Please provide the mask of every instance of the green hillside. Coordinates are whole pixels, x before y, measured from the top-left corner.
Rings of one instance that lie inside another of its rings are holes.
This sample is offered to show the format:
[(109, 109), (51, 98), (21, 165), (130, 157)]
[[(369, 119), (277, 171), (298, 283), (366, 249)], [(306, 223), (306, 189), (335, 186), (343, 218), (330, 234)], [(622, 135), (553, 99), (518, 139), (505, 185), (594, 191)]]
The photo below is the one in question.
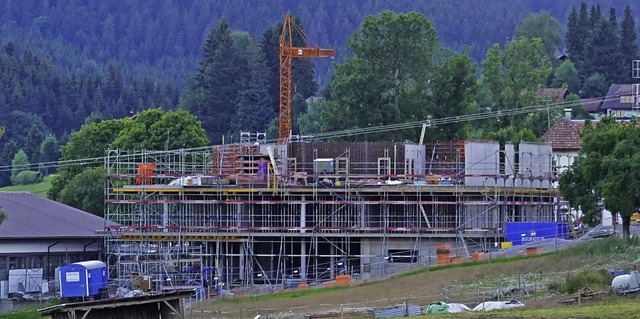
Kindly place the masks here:
[(47, 193), (51, 186), (52, 175), (45, 177), (42, 182), (34, 184), (24, 185), (12, 186), (0, 187), (0, 191), (6, 192), (11, 191), (15, 192), (17, 191), (26, 192), (30, 192), (39, 196), (46, 197)]

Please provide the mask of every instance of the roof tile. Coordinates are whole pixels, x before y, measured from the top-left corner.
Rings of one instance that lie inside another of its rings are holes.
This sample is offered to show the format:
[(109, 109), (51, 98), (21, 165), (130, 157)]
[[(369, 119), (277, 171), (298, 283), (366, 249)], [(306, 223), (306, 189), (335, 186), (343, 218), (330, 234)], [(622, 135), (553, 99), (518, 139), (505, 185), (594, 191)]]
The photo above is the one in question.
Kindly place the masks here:
[(561, 150), (578, 151), (581, 147), (580, 130), (585, 126), (585, 121), (562, 119), (562, 120), (549, 129), (542, 137), (543, 141), (551, 144), (553, 150)]

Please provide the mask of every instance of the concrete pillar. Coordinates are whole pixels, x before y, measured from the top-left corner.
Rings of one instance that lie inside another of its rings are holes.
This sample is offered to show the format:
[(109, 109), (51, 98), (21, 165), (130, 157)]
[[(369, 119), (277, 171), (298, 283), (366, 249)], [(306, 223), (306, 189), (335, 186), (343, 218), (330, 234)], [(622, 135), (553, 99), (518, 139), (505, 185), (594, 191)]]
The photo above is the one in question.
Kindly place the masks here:
[(300, 205), (300, 227), (302, 228), (300, 232), (303, 233), (304, 233), (307, 231), (303, 229), (306, 227), (306, 205), (305, 201), (306, 199), (304, 195), (303, 195), (301, 199), (302, 203)]
[[(370, 247), (370, 241), (366, 239), (362, 239), (361, 241), (360, 250), (360, 255), (363, 257), (360, 257), (360, 273), (363, 279), (369, 279), (370, 277), (371, 270), (371, 266)], [(364, 266), (369, 265), (366, 267)]]
[(301, 255), (300, 259), (301, 263), (300, 272), (300, 278), (304, 280), (306, 280), (307, 276), (307, 272), (306, 265), (307, 261), (306, 244), (306, 239), (302, 238), (304, 239), (301, 239)]
[(247, 282), (246, 278), (247, 279), (250, 278), (250, 274), (248, 277), (247, 273), (248, 274), (250, 269), (249, 265), (245, 265), (245, 252), (246, 246), (242, 245), (238, 246), (240, 256), (239, 259), (239, 264), (240, 270), (238, 275), (242, 283), (243, 282)]
[(238, 227), (242, 226), (242, 204), (238, 203), (240, 204), (236, 204), (236, 217), (235, 226)]
[(331, 278), (335, 278), (335, 247), (334, 245), (330, 245), (330, 263), (329, 267), (330, 271), (330, 276)]

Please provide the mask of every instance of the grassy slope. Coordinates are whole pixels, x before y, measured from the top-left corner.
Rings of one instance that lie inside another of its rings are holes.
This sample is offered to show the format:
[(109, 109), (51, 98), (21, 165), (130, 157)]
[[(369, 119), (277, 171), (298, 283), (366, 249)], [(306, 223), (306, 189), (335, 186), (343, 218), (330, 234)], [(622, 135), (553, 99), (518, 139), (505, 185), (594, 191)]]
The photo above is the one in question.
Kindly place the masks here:
[[(365, 283), (346, 288), (330, 288), (296, 291), (252, 297), (207, 301), (198, 304), (186, 312), (187, 317), (192, 319), (210, 316), (219, 312), (226, 318), (252, 318), (256, 313), (267, 314), (290, 312), (306, 313), (333, 309), (339, 309), (341, 305), (352, 307), (359, 305), (383, 307), (404, 302), (423, 305), (442, 300), (442, 287), (451, 283), (466, 284), (521, 274), (533, 273), (546, 274), (555, 272), (572, 271), (579, 273), (586, 269), (605, 269), (611, 266), (619, 268), (637, 263), (640, 252), (640, 238), (630, 243), (619, 239), (602, 239), (579, 245), (557, 253), (549, 253), (537, 256), (515, 257), (476, 264), (464, 264), (413, 271), (385, 280)], [(521, 309), (484, 313), (475, 313), (434, 316), (440, 318), (525, 318), (529, 319), (548, 318), (637, 318), (638, 300), (612, 296), (600, 301), (586, 301), (579, 305), (560, 305), (555, 301), (567, 297), (562, 295), (552, 295), (522, 300), (527, 306)], [(0, 318), (25, 319), (36, 318), (34, 310), (4, 314), (0, 314)], [(596, 291), (605, 288), (594, 283), (586, 283)]]
[(52, 175), (45, 177), (42, 182), (35, 184), (24, 185), (12, 186), (0, 187), (0, 191), (19, 191), (30, 192), (43, 197), (46, 197), (47, 193), (51, 186)]
[[(291, 292), (253, 297), (246, 297), (235, 300), (225, 299), (198, 305), (191, 314), (192, 318), (200, 318), (201, 314), (220, 312), (230, 317), (245, 317), (249, 314), (262, 313), (286, 312), (290, 310), (303, 313), (339, 309), (342, 304), (346, 307), (365, 306), (387, 306), (406, 302), (423, 305), (442, 300), (442, 288), (451, 283), (466, 284), (529, 273), (539, 274), (589, 269), (605, 269), (611, 266), (621, 267), (628, 266), (636, 261), (638, 254), (637, 241), (630, 246), (619, 239), (606, 239), (584, 244), (558, 253), (550, 253), (531, 258), (512, 258), (477, 264), (467, 264), (414, 271), (409, 274), (400, 275), (383, 281), (371, 282), (341, 289), (321, 289), (310, 291)], [(522, 300), (528, 308), (506, 313), (500, 317), (515, 318), (567, 318), (569, 313), (577, 315), (572, 318), (593, 318), (594, 311), (600, 315), (601, 311), (611, 314), (619, 314), (618, 319), (629, 313), (631, 307), (637, 307), (637, 302), (627, 305), (624, 299), (614, 298), (601, 304), (583, 303), (578, 312), (571, 306), (561, 306), (555, 301), (567, 296), (542, 297), (535, 300)], [(469, 318), (485, 318), (484, 314), (469, 314)], [(591, 285), (594, 290), (605, 288)], [(585, 304), (596, 308), (586, 308)]]

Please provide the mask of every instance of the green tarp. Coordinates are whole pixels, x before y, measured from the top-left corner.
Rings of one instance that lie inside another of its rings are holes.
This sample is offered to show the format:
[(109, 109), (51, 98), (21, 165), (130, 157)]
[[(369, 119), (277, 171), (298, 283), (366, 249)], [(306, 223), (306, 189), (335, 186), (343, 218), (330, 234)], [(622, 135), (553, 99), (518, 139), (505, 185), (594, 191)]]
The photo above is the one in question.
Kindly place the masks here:
[(446, 303), (442, 302), (436, 302), (438, 303), (433, 303), (427, 306), (425, 312), (428, 314), (435, 314), (448, 313), (449, 306)]

